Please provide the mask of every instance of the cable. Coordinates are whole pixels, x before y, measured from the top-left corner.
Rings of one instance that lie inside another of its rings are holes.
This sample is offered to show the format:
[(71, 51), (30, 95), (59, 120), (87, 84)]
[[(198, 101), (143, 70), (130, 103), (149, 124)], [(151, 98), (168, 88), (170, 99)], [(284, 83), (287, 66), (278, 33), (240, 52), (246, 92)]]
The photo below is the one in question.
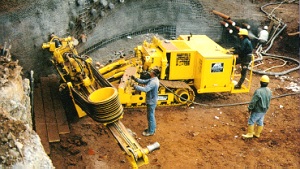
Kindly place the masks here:
[[(248, 104), (251, 102), (239, 102), (241, 103), (226, 104), (214, 105), (210, 105), (213, 107), (222, 107), (235, 106)], [(283, 97), (295, 95), (300, 94), (300, 92), (297, 92), (293, 93), (283, 94), (281, 95), (272, 97), (271, 99), (274, 99)]]
[[(213, 105), (207, 104), (199, 104), (195, 102), (192, 103), (194, 104), (204, 106), (215, 107), (213, 108), (218, 107), (224, 107), (235, 106), (248, 104), (251, 102), (245, 102), (235, 103), (223, 104), (215, 105), (211, 104)], [(274, 99), (283, 97), (295, 95), (300, 94), (300, 92), (296, 92), (294, 93), (290, 93), (284, 94), (277, 96), (272, 97), (271, 99)]]
[[(181, 97), (175, 93), (170, 89), (161, 83), (160, 83), (161, 85), (176, 96), (186, 101), (191, 103), (192, 104), (203, 106), (212, 107), (224, 107), (235, 106), (248, 104), (251, 102), (243, 102), (237, 103), (221, 104), (217, 105), (211, 104), (204, 104), (198, 103), (190, 100), (184, 99), (186, 98)], [(274, 96), (270, 99), (273, 99), (289, 96), (300, 94), (300, 92), (294, 92), (296, 93), (291, 93), (283, 94), (278, 96)]]
[[(255, 62), (263, 60), (263, 55), (266, 56), (268, 56), (276, 58), (280, 58), (285, 60), (289, 60), (298, 64), (298, 66), (294, 68), (289, 69), (285, 71), (279, 72), (266, 72), (266, 70), (263, 71), (253, 70), (252, 71), (255, 73), (266, 75), (273, 75), (278, 76), (286, 74), (296, 70), (300, 69), (300, 62), (297, 60), (289, 57), (281, 56), (276, 55), (267, 53), (273, 45), (274, 40), (275, 40), (280, 33), (287, 27), (287, 24), (284, 23), (280, 20), (282, 19), (276, 18), (273, 14), (274, 10), (284, 3), (291, 3), (296, 1), (286, 1), (286, 0), (281, 2), (275, 3), (269, 3), (265, 5), (264, 5), (260, 8), (262, 12), (266, 14), (268, 17), (268, 18), (276, 20), (278, 23), (278, 25), (272, 36), (268, 42), (269, 46), (263, 52), (262, 47), (262, 45), (259, 46), (256, 51), (258, 58), (253, 61)], [(273, 9), (271, 13), (267, 13), (264, 9), (264, 7), (271, 5), (275, 5), (276, 4), (280, 4), (275, 8)], [(283, 26), (276, 34), (276, 32), (281, 25), (283, 25)], [(251, 70), (251, 69), (249, 66), (249, 70)]]

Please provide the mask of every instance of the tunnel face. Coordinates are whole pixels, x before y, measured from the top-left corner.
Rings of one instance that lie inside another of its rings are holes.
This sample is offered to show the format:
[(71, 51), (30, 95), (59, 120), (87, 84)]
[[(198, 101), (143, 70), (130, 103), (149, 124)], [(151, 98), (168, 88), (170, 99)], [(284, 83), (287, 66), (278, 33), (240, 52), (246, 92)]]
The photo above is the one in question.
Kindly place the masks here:
[[(221, 2), (207, 1), (188, 1), (184, 0), (172, 1), (167, 0), (155, 1), (150, 0), (144, 1), (127, 0), (123, 2), (118, 0), (102, 1), (89, 1), (85, 0), (70, 2), (56, 0), (46, 1), (40, 1), (32, 0), (22, 3), (18, 3), (17, 10), (9, 9), (13, 12), (4, 12), (0, 13), (1, 28), (0, 35), (0, 43), (10, 40), (13, 47), (12, 52), (13, 56), (20, 61), (25, 73), (33, 70), (39, 74), (47, 74), (53, 70), (49, 61), (51, 57), (49, 53), (41, 49), (42, 43), (47, 42), (51, 33), (55, 33), (58, 37), (72, 36), (79, 39), (78, 52), (87, 52), (96, 45), (106, 44), (121, 39), (126, 39), (127, 35), (133, 37), (137, 35), (150, 33), (162, 35), (167, 38), (175, 38), (179, 35), (184, 34), (204, 34), (216, 41), (221, 41), (223, 28), (220, 22), (220, 18), (210, 11), (215, 5), (222, 6)], [(86, 36), (86, 42), (83, 43), (82, 35)], [(101, 57), (107, 56), (98, 56), (97, 60), (101, 61)], [(117, 46), (115, 50), (121, 50)]]
[[(79, 45), (78, 50), (82, 51), (106, 39), (116, 39), (121, 37), (119, 36), (125, 34), (152, 33), (163, 33), (170, 36), (175, 36), (181, 34), (187, 34), (191, 32), (195, 34), (207, 34), (216, 39), (220, 38), (219, 32), (221, 27), (218, 22), (211, 22), (212, 19), (217, 20), (217, 17), (205, 10), (199, 2), (190, 3), (182, 1), (171, 2), (167, 0), (159, 1), (137, 1), (129, 0), (122, 2), (116, 0), (112, 1), (88, 1), (84, 3), (86, 1), (77, 1), (72, 3), (53, 0), (51, 1), (30, 1), (17, 4), (19, 7), (15, 13), (3, 13), (0, 17), (2, 24), (2, 31), (0, 31), (1, 43), (10, 40), (13, 46), (12, 51), (13, 55), (18, 59), (23, 67), (25, 72), (32, 70), (39, 72), (47, 72), (51, 71), (51, 65), (48, 61), (51, 56), (45, 51), (40, 50), (42, 43), (47, 41), (51, 33), (55, 33), (58, 36), (63, 37), (69, 35), (76, 37), (80, 42), (80, 37), (83, 33), (87, 35), (87, 42)], [(170, 30), (162, 30), (166, 28)], [(47, 67), (45, 71), (45, 64)]]

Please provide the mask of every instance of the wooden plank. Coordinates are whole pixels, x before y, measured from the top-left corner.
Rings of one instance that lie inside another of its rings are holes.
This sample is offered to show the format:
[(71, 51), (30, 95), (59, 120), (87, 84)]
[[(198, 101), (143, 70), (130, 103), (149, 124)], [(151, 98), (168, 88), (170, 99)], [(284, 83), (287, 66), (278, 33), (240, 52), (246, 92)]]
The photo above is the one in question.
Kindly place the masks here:
[(51, 96), (50, 88), (48, 82), (49, 84), (49, 78), (47, 77), (41, 77), (41, 82), (42, 94), (44, 106), (45, 117), (47, 129), (48, 137), (49, 142), (59, 142), (60, 140), (57, 124), (55, 114), (53, 107), (53, 104)]
[(46, 126), (47, 127), (46, 123), (37, 123), (35, 124), (37, 132), (41, 140), (41, 142), (44, 148), (45, 151), (49, 156), (50, 152), (50, 146), (47, 134), (47, 130)]
[(50, 147), (48, 139), (46, 124), (45, 120), (43, 104), (41, 92), (41, 87), (39, 83), (35, 89), (34, 87), (34, 96), (33, 100), (34, 104), (33, 110), (34, 108), (34, 114), (35, 130), (36, 132), (39, 136), (41, 140), (42, 146), (43, 144), (44, 149), (47, 154), (50, 154)]
[(53, 106), (56, 118), (59, 134), (63, 134), (70, 133), (70, 131), (66, 115), (64, 107), (63, 107), (59, 91), (59, 85), (57, 77), (55, 74), (49, 76), (51, 82), (48, 84), (50, 84), (51, 94), (53, 102)]

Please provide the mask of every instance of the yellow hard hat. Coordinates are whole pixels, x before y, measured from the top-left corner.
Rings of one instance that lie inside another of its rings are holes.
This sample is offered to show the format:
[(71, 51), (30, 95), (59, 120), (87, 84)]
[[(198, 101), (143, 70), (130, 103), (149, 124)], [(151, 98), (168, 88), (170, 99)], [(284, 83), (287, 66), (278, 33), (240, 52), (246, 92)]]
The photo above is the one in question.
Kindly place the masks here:
[(260, 80), (262, 82), (269, 83), (270, 80), (268, 76), (267, 75), (263, 75)]
[(244, 29), (239, 29), (239, 31), (238, 35), (244, 35), (248, 36), (248, 30)]

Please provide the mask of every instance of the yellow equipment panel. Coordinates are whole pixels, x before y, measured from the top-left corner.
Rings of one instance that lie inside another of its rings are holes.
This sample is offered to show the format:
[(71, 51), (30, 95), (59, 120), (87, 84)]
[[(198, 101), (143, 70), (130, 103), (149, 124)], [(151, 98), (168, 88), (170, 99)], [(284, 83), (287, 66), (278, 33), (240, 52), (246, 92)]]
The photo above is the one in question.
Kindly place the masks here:
[(180, 52), (173, 52), (171, 57), (170, 64), (170, 69), (169, 80), (178, 80), (193, 79), (194, 77), (194, 52), (182, 52), (178, 51)]
[[(233, 54), (227, 54), (227, 50), (222, 47), (212, 40), (205, 35), (192, 35), (194, 36), (186, 35), (182, 35), (177, 39), (182, 40), (189, 46), (189, 48), (195, 51), (191, 60), (191, 69), (193, 69), (194, 81), (194, 86), (198, 93), (223, 92), (230, 91), (232, 86), (231, 79), (230, 80), (233, 67)], [(183, 73), (191, 73), (187, 70), (182, 70)]]

